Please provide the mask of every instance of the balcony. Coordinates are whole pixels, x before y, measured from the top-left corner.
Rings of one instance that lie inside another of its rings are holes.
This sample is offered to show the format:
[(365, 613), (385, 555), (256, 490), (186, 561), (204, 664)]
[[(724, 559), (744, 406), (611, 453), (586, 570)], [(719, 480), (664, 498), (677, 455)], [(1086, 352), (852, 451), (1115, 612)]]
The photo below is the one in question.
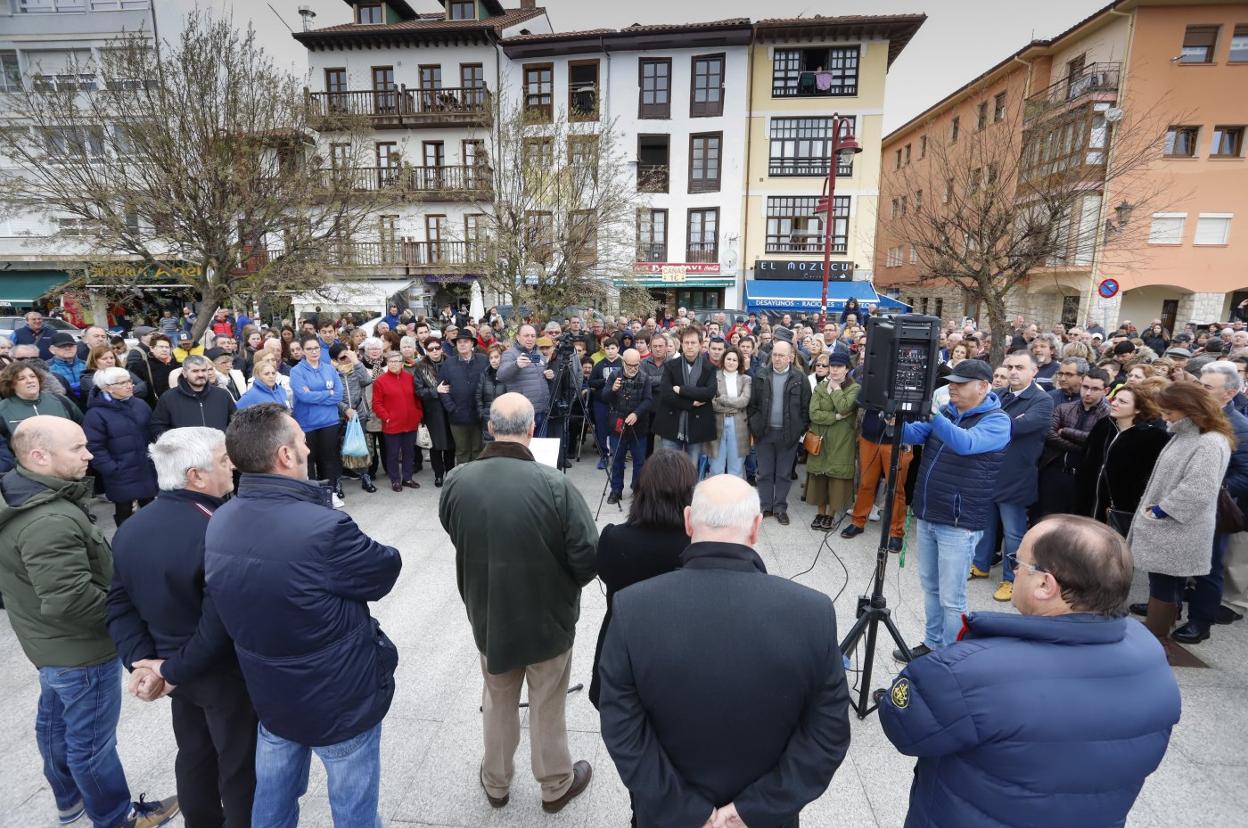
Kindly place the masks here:
[[(797, 157), (771, 157), (769, 161), (769, 170), (768, 175), (774, 177), (788, 177), (815, 176), (826, 177), (828, 173), (828, 161), (826, 157), (819, 158)], [(843, 162), (838, 159), (837, 170), (837, 177), (848, 177), (853, 175), (853, 161)]]
[(337, 186), (357, 191), (392, 191), (414, 201), (468, 201), (490, 197), (492, 193), (492, 169), (483, 165), (454, 165), (419, 167), (392, 166), (378, 167), (356, 167), (328, 172), (335, 177)]
[(649, 243), (639, 242), (637, 246), (636, 257), (636, 261), (641, 262), (666, 262), (667, 258), (666, 244), (662, 243)]
[[(814, 236), (804, 235), (800, 236), (788, 235), (767, 235), (765, 242), (765, 253), (807, 254), (824, 254), (825, 240), (822, 235)], [(843, 254), (847, 252), (847, 238), (833, 236), (830, 252), (837, 254)]]
[(685, 261), (687, 263), (718, 263), (718, 244), (716, 240), (712, 242), (697, 242), (689, 243), (687, 247)]
[(414, 272), (440, 272), (448, 270), (466, 270), (480, 265), (483, 258), (476, 246), (465, 242), (445, 241), (417, 241), (401, 240), (371, 242), (343, 242), (336, 246), (328, 258), (327, 265), (344, 269), (361, 268), (402, 268)]
[(489, 124), (492, 99), (488, 89), (481, 87), (426, 89), (413, 90), (401, 85), (393, 89), (320, 92), (308, 92), (309, 117), (315, 129), (333, 129), (333, 120), (352, 117), (367, 117), (374, 128), (408, 128), (458, 126), (484, 126)]
[(638, 174), (637, 185), (638, 192), (653, 193), (667, 193), (669, 189), (669, 168), (667, 164), (645, 164), (639, 163), (637, 167)]
[(1116, 62), (1101, 62), (1087, 65), (1078, 75), (1060, 80), (1026, 99), (1024, 107), (1024, 122), (1062, 112), (1091, 101), (1116, 102), (1120, 78), (1120, 64)]

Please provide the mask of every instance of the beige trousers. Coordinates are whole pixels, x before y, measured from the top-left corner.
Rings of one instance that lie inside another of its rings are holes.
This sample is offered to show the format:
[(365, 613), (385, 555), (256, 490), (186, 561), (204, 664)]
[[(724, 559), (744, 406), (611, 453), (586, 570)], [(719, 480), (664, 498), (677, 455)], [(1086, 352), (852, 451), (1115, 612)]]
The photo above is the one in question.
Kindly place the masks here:
[(533, 774), (540, 783), (543, 801), (553, 801), (564, 795), (573, 783), (573, 770), (568, 744), (565, 714), (567, 690), (569, 685), (572, 655), (570, 650), (554, 658), (500, 674), (492, 674), (487, 671), (485, 655), (481, 655), (481, 667), (484, 679), (483, 704), (484, 756), (481, 769), (481, 782), (490, 796), (501, 797), (507, 794), (514, 774), (514, 755), (520, 742), (520, 723), (519, 706), (522, 684), (528, 684), (530, 749)]

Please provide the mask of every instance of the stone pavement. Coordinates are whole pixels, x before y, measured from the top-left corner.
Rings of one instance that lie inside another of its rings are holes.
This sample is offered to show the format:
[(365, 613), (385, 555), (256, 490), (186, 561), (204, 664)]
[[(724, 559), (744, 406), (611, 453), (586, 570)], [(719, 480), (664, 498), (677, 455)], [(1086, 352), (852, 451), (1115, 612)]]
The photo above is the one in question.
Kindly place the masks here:
[[(455, 583), (454, 552), (436, 518), (437, 493), (427, 466), (418, 491), (364, 493), (348, 485), (347, 511), (377, 540), (397, 546), (404, 556), (403, 572), (393, 592), (373, 609), (400, 652), (395, 701), (383, 727), (382, 815), (387, 825), (490, 826), (627, 826), (628, 796), (601, 741), (597, 717), (584, 692), (573, 693), (567, 709), (572, 755), (592, 762), (595, 776), (587, 792), (556, 816), (541, 812), (539, 789), (528, 770), (527, 730), (519, 748), (510, 805), (497, 811), (489, 807), (477, 783), (481, 733), (478, 710), (482, 686), (476, 651)], [(1130, 826), (1241, 825), (1248, 810), (1248, 763), (1243, 740), (1248, 731), (1248, 621), (1216, 629), (1211, 640), (1194, 648), (1212, 669), (1178, 671), (1184, 710), (1161, 768), (1149, 779), (1128, 822)], [(33, 730), (38, 678), (0, 614), (0, 799), (0, 826), (56, 826), (54, 802), (43, 778)], [(901, 826), (904, 821), (913, 761), (892, 750), (873, 716), (861, 722), (854, 717), (851, 750), (827, 792), (803, 811), (803, 824), (811, 826)], [(808, 529), (813, 511), (799, 501), (796, 483), (789, 528), (766, 521), (758, 550), (771, 573), (788, 577), (812, 567), (797, 581), (835, 596), (840, 631), (852, 624), (856, 596), (869, 588), (879, 523), (868, 523), (869, 532), (849, 542), (833, 536), (820, 553), (821, 534)], [(167, 701), (146, 704), (126, 695), (117, 739), (132, 791), (158, 798), (174, 794), (173, 762), (175, 750)], [(922, 609), (913, 555), (902, 568), (896, 555), (889, 561), (887, 595), (906, 640), (920, 641)], [(572, 679), (588, 686), (594, 644), (606, 603), (597, 581), (584, 589)], [(331, 826), (323, 769), (314, 759), (308, 795), (303, 799), (301, 826)], [(597, 508), (604, 478), (587, 458), (570, 472), (593, 509)], [(1001, 610), (991, 597), (1000, 574), (994, 569), (993, 579), (970, 584), (971, 609)], [(885, 686), (897, 670), (886, 635), (880, 642), (873, 686)], [(616, 507), (603, 505), (599, 525), (623, 520)], [(102, 524), (111, 524), (111, 505), (97, 505)], [(1133, 596), (1140, 601), (1146, 590), (1143, 576), (1137, 577)]]

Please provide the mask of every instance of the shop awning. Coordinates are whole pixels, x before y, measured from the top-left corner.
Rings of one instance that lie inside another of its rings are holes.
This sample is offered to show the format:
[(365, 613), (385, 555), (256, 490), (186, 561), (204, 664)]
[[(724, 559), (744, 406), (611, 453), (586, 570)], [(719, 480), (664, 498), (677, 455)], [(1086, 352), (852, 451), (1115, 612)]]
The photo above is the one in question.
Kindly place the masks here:
[(68, 272), (52, 270), (39, 270), (17, 271), (10, 270), (0, 272), (0, 303), (14, 306), (31, 305), (49, 291), (67, 282), (70, 278)]
[(662, 276), (647, 274), (626, 278), (613, 280), (613, 285), (617, 288), (635, 287), (684, 289), (697, 288), (723, 288), (732, 287), (737, 283), (733, 276), (691, 276), (679, 282), (665, 280)]
[(385, 311), (387, 302), (396, 294), (406, 292), (415, 281), (411, 279), (392, 279), (388, 280), (356, 280), (328, 283), (315, 290), (296, 294), (291, 301), (297, 310), (320, 308), (327, 311), (368, 310)]
[[(822, 282), (817, 281), (778, 280), (746, 280), (746, 310), (754, 312), (785, 311), (821, 311)], [(860, 304), (872, 303), (885, 311), (904, 312), (909, 310), (909, 306), (890, 297), (878, 294), (869, 281), (849, 281), (845, 282), (828, 282), (828, 310), (840, 312), (849, 298), (856, 298)]]

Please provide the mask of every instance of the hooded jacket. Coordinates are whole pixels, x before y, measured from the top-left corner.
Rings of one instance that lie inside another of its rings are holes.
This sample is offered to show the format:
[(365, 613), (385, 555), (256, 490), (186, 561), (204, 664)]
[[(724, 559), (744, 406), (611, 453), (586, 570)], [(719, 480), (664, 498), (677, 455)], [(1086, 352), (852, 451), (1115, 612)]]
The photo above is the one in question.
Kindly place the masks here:
[(185, 377), (180, 377), (176, 386), (162, 394), (151, 417), (150, 430), (151, 439), (155, 441), (166, 431), (175, 428), (192, 426), (209, 427), (225, 431), (236, 409), (235, 402), (228, 392), (212, 383), (197, 392), (192, 389)]
[(93, 480), (68, 481), (37, 474), (18, 466), (0, 478), (0, 591), (4, 596), (11, 625), (25, 654), (36, 667), (83, 667), (104, 663), (117, 656), (105, 626), (105, 605), (114, 565), (110, 545), (90, 516), (89, 506), (93, 490)]
[(61, 416), (81, 423), (83, 414), (69, 398), (44, 390), (35, 400), (25, 400), (15, 394), (0, 400), (0, 428), (9, 439), (20, 423), (30, 417), (42, 415)]
[(343, 399), (343, 387), (341, 378), (336, 368), (323, 361), (314, 369), (304, 359), (291, 369), (290, 382), (294, 396), (293, 416), (305, 433), (337, 425), (341, 420), (341, 411), (339, 404)]
[(107, 498), (115, 503), (156, 497), (157, 492), (157, 478), (155, 469), (147, 453), (147, 433), (152, 413), (146, 402), (135, 396), (120, 400), (95, 394), (82, 424), (93, 458), (90, 465), (101, 478)]
[(286, 386), (279, 382), (274, 385), (271, 389), (258, 379), (252, 381), (251, 386), (236, 403), (236, 409), (240, 410), (249, 407), (262, 404), (278, 404), (285, 408), (289, 411), (291, 407)]

